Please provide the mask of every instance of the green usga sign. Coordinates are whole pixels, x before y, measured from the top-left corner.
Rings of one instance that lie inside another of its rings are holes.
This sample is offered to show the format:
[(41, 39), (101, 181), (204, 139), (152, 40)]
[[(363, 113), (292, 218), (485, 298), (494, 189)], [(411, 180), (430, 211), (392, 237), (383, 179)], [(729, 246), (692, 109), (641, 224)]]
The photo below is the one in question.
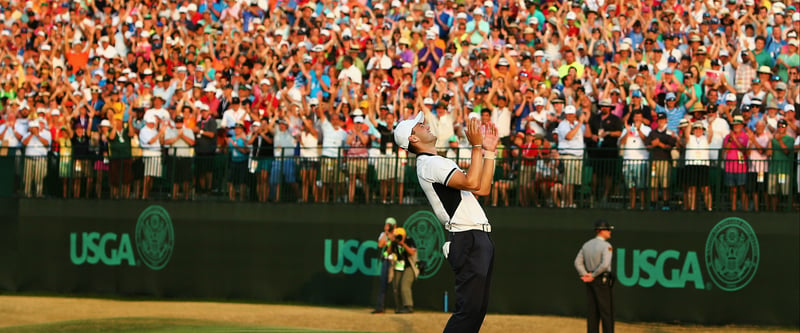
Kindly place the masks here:
[[(354, 239), (343, 240), (324, 239), (324, 266), (327, 272), (333, 274), (353, 274), (360, 273), (367, 276), (380, 276), (381, 263), (376, 254), (378, 251), (377, 242), (372, 240), (362, 242)], [(421, 265), (419, 279), (425, 279), (435, 276), (445, 261), (441, 249), (445, 241), (444, 229), (436, 216), (431, 211), (418, 211), (409, 217), (401, 226), (407, 231), (408, 237), (415, 241), (417, 251), (418, 261)], [(334, 256), (334, 244), (336, 244), (336, 253)]]
[(137, 254), (138, 261), (143, 263), (152, 270), (160, 270), (167, 265), (171, 257), (174, 246), (175, 237), (171, 219), (167, 211), (162, 206), (152, 205), (143, 211), (138, 218), (135, 229), (134, 238), (136, 249), (135, 254), (131, 241), (131, 236), (127, 233), (118, 234), (111, 232), (104, 233), (96, 232), (76, 232), (70, 233), (70, 260), (74, 265), (95, 264), (99, 263), (109, 266), (116, 266), (124, 264), (131, 266), (137, 266)]
[[(658, 285), (665, 288), (685, 288), (691, 286), (697, 289), (711, 289), (711, 282), (723, 291), (735, 291), (746, 287), (756, 274), (760, 258), (758, 239), (752, 227), (743, 219), (731, 217), (722, 220), (713, 227), (708, 236), (703, 254), (705, 269), (711, 281), (704, 280), (700, 262), (700, 257), (696, 251), (687, 251), (683, 253), (677, 250), (669, 249), (661, 252), (651, 249), (629, 251), (623, 248), (617, 249), (617, 274), (619, 282), (626, 286), (638, 286), (648, 288)], [(667, 271), (666, 267), (676, 267)]]

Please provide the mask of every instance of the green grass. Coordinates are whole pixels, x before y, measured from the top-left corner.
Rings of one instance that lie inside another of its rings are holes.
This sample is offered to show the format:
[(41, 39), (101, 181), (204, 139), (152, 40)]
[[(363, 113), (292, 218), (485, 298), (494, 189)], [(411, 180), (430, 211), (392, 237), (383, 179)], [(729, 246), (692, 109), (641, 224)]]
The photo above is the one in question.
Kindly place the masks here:
[(178, 333), (198, 333), (223, 332), (227, 333), (242, 332), (269, 332), (308, 333), (343, 333), (343, 331), (316, 330), (296, 328), (270, 327), (244, 326), (221, 322), (185, 319), (147, 318), (112, 318), (66, 321), (45, 324), (23, 325), (0, 328), (0, 333), (12, 332), (17, 333), (73, 332), (77, 333), (102, 332), (133, 332)]

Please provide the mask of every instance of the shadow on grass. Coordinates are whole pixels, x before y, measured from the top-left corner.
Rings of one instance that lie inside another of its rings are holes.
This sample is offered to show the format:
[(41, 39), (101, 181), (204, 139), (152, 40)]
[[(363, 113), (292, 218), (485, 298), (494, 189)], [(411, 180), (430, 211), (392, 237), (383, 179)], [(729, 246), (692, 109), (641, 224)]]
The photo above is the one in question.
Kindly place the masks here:
[(298, 328), (274, 327), (264, 327), (240, 325), (222, 322), (186, 319), (145, 317), (134, 317), (132, 318), (111, 318), (65, 321), (43, 324), (23, 325), (0, 328), (0, 333), (27, 333), (78, 332), (82, 333), (97, 332), (121, 332), (182, 333), (197, 332), (201, 333), (220, 332), (268, 332), (307, 333), (344, 333), (348, 331), (339, 331), (317, 330)]

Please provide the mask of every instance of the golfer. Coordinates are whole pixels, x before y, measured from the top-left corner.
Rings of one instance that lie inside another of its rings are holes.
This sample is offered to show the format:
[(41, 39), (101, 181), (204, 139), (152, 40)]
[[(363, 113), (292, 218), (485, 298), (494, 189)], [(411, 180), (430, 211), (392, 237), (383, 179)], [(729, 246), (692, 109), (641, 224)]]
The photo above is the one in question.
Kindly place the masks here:
[(494, 256), (494, 245), (490, 237), (491, 227), (485, 214), (475, 197), (488, 195), (492, 186), (498, 137), (496, 127), (492, 124), (482, 127), (479, 119), (471, 119), (467, 126), (467, 138), (471, 146), (471, 163), (465, 174), (454, 161), (437, 155), (435, 144), (438, 138), (423, 121), (423, 113), (419, 112), (415, 118), (402, 121), (394, 129), (394, 139), (398, 146), (417, 155), (417, 175), (421, 186), (439, 220), (449, 233), (449, 241), (445, 243), (442, 251), (454, 270), (456, 283), (455, 287), (456, 299), (455, 311), (445, 327), (444, 332), (479, 332), (487, 311), (489, 290)]

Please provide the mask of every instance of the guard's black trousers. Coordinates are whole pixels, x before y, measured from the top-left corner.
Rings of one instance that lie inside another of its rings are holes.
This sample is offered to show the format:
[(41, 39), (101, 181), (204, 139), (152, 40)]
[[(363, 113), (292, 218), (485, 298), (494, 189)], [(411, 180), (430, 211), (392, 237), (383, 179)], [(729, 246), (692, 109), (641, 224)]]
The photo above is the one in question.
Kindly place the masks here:
[(456, 300), (455, 311), (450, 318), (444, 330), (445, 333), (464, 333), (479, 332), (488, 308), (489, 291), (494, 259), (494, 245), (488, 232), (472, 230), (450, 234), (450, 247), (448, 260), (455, 273), (455, 288)]
[(587, 283), (587, 297), (588, 305), (587, 328), (587, 333), (599, 333), (599, 327), (601, 319), (604, 333), (614, 333), (614, 315), (612, 295), (613, 288), (610, 283), (604, 283), (601, 276), (597, 276), (591, 283)]

